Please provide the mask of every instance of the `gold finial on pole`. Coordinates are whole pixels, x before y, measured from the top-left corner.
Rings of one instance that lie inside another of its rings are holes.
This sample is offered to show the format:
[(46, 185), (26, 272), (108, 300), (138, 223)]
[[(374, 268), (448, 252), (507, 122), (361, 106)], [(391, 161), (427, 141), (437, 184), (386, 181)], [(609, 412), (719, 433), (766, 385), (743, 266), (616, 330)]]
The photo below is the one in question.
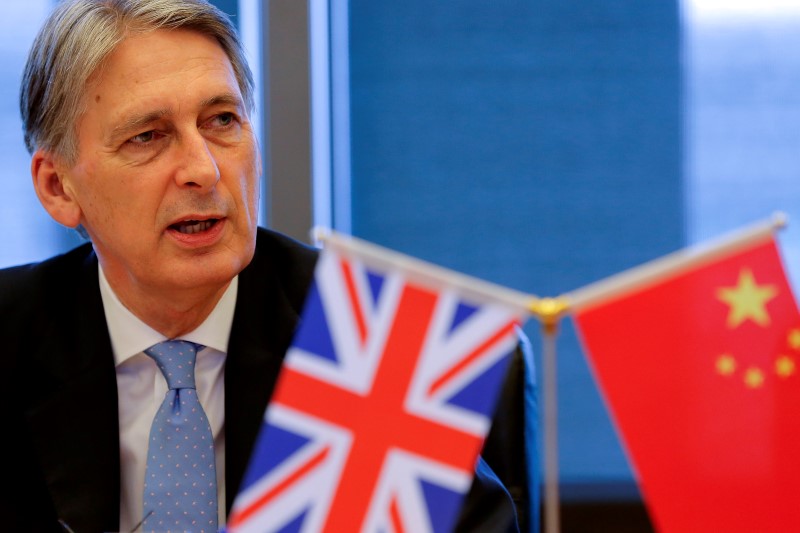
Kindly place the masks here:
[(544, 329), (545, 333), (555, 333), (559, 321), (569, 308), (569, 303), (565, 297), (546, 297), (537, 299), (531, 303), (529, 308), (531, 312), (541, 323)]
[(559, 471), (558, 463), (557, 382), (556, 339), (560, 319), (569, 309), (569, 302), (563, 297), (556, 298), (541, 298), (531, 303), (529, 308), (532, 314), (536, 316), (542, 325), (543, 341), (543, 363), (544, 377), (543, 381), (544, 421), (545, 483), (544, 521), (546, 533), (560, 533)]

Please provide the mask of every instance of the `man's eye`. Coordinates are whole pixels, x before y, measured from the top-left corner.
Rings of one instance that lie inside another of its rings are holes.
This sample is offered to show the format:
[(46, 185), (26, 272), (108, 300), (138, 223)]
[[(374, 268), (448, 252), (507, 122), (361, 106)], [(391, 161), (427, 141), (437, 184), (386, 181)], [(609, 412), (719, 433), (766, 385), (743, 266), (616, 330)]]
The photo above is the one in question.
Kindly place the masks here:
[(154, 140), (155, 136), (155, 132), (151, 130), (139, 134), (131, 138), (130, 142), (137, 144), (141, 144), (148, 143)]
[(226, 126), (230, 124), (234, 121), (234, 117), (232, 113), (222, 113), (216, 117), (219, 126)]

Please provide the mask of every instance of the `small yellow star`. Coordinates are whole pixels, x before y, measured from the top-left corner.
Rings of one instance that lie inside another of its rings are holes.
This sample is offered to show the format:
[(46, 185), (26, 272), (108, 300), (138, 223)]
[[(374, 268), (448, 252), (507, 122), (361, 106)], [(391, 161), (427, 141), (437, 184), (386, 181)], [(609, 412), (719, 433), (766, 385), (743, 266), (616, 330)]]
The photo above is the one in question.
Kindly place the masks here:
[(757, 388), (761, 387), (764, 381), (764, 375), (762, 371), (757, 368), (752, 367), (747, 369), (745, 373), (744, 380), (747, 387), (752, 388)]
[(775, 365), (775, 370), (778, 376), (783, 377), (787, 377), (793, 374), (796, 366), (794, 361), (790, 357), (783, 355), (776, 360)]
[(766, 303), (777, 295), (777, 288), (773, 285), (757, 285), (751, 269), (741, 269), (736, 287), (724, 287), (717, 290), (717, 298), (730, 306), (730, 310), (727, 320), (728, 327), (735, 328), (749, 318), (761, 326), (769, 326), (770, 318), (766, 310)]
[(736, 368), (736, 361), (732, 356), (728, 354), (724, 354), (719, 357), (716, 362), (716, 368), (718, 372), (724, 376), (729, 376), (735, 372)]
[(788, 342), (791, 348), (798, 350), (800, 350), (800, 329), (792, 329), (789, 333), (788, 338)]

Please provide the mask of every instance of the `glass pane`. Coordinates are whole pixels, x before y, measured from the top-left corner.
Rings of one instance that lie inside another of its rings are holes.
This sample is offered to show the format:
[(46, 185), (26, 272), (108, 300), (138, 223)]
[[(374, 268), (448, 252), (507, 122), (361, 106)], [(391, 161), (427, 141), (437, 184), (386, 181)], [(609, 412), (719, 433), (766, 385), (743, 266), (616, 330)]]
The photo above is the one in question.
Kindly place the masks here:
[(0, 78), (3, 82), (0, 86), (0, 117), (6, 126), (0, 130), (0, 158), (3, 162), (3, 171), (0, 175), (4, 193), (0, 198), (0, 226), (4, 228), (3, 244), (0, 248), (0, 267), (40, 260), (70, 247), (78, 240), (75, 233), (54, 223), (38, 202), (32, 186), (30, 174), (30, 158), (24, 146), (18, 103), (18, 94), (22, 70), (31, 43), (51, 4), (50, 0), (29, 0), (25, 2), (8, 2), (3, 4), (0, 19)]
[(695, 242), (715, 236), (739, 226), (768, 216), (777, 209), (789, 214), (789, 226), (780, 236), (785, 263), (796, 286), (800, 278), (800, 153), (800, 93), (797, 89), (800, 84), (800, 4), (792, 0), (739, 0), (734, 2), (717, 0), (685, 0), (687, 105), (687, 196), (688, 230), (690, 241)]

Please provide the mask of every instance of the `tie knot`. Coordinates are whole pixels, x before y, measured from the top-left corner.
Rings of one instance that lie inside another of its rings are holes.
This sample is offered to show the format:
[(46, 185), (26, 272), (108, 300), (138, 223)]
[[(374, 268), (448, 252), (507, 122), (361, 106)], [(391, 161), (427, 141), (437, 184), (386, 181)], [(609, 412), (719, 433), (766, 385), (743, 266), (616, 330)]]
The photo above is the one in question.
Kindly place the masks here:
[(170, 390), (185, 388), (195, 389), (195, 365), (197, 352), (202, 346), (183, 340), (174, 340), (159, 343), (145, 350), (144, 353), (154, 359), (165, 378)]

